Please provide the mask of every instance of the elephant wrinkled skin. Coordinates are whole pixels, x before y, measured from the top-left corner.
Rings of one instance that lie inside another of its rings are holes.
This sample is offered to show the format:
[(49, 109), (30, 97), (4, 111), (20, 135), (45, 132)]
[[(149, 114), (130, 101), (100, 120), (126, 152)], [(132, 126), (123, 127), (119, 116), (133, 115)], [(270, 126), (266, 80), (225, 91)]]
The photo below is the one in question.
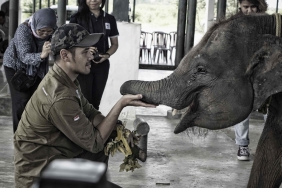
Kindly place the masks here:
[(252, 111), (256, 110), (272, 95), (268, 110), (268, 117), (258, 145), (251, 173), (247, 187), (259, 188), (257, 187), (279, 187), (282, 181), (281, 161), (282, 157), (282, 61), (282, 39), (276, 36), (276, 18), (272, 15), (258, 15), (240, 16), (235, 16), (214, 25), (205, 35), (199, 44), (192, 49), (182, 60), (176, 70), (169, 77), (156, 81), (142, 81), (134, 80), (125, 82), (121, 87), (121, 94), (142, 94), (145, 102), (156, 104), (163, 104), (171, 107), (175, 109), (182, 109), (187, 108), (187, 112), (183, 116), (176, 128), (174, 132), (179, 133), (190, 127), (196, 126), (211, 129), (222, 129), (236, 124), (247, 118)]

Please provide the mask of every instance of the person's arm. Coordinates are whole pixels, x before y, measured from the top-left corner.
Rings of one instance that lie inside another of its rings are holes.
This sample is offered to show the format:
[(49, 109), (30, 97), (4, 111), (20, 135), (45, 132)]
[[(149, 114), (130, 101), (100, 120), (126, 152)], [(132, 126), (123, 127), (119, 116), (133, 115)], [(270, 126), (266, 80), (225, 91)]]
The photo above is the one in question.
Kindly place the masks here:
[(109, 22), (111, 26), (109, 35), (110, 43), (110, 47), (105, 53), (105, 54), (99, 56), (103, 58), (98, 62), (95, 63), (101, 63), (107, 59), (109, 59), (117, 50), (119, 46), (118, 39), (119, 34), (116, 21), (114, 16), (106, 14), (106, 15), (108, 18)]
[[(104, 147), (104, 141), (101, 136), (100, 131), (96, 128), (85, 114), (81, 108), (80, 104), (77, 98), (73, 98), (66, 98), (58, 100), (54, 103), (49, 111), (49, 115), (48, 118), (51, 123), (56, 127), (67, 137), (73, 142), (82, 148), (88, 151), (95, 153), (101, 151)], [(101, 113), (93, 108), (92, 112), (94, 118)]]
[(100, 133), (101, 137), (104, 141), (105, 142), (108, 138), (116, 126), (116, 123), (120, 114), (124, 107), (129, 106), (136, 106), (151, 107), (155, 107), (155, 105), (145, 103), (140, 100), (142, 97), (143, 96), (139, 94), (137, 95), (126, 95), (122, 96), (119, 100), (113, 107), (105, 118), (103, 118), (100, 116), (95, 116), (94, 120), (93, 121), (95, 126), (97, 122), (98, 123), (97, 126), (96, 126)]
[(58, 101), (53, 104), (49, 112), (49, 121), (55, 126), (67, 137), (73, 142), (82, 148), (88, 151), (93, 152), (99, 152), (104, 148), (104, 144), (108, 138), (115, 127), (118, 118), (120, 113), (125, 106), (134, 106), (155, 107), (154, 105), (148, 104), (141, 101), (142, 95), (124, 95), (120, 99), (113, 107), (106, 117), (102, 116), (99, 111), (94, 111), (93, 121), (90, 121), (85, 115), (78, 102), (76, 98), (65, 98)]
[(99, 56), (103, 58), (98, 62), (96, 63), (100, 63), (106, 60), (107, 59), (109, 59), (111, 55), (112, 55), (117, 51), (118, 47), (118, 37), (114, 37), (110, 38), (111, 45), (109, 49), (105, 54), (102, 54)]
[(33, 49), (33, 39), (32, 34), (30, 29), (27, 25), (23, 24), (20, 24), (17, 29), (15, 35), (14, 42), (16, 47), (17, 57), (19, 60), (25, 64), (34, 65), (39, 65), (39, 64), (41, 61), (41, 56), (40, 58), (41, 53), (36, 53)]
[(118, 39), (119, 34), (117, 26), (117, 23), (115, 17), (111, 15), (106, 15), (110, 17), (108, 18), (111, 26), (111, 27), (109, 35), (110, 41), (110, 47), (108, 51), (106, 52), (109, 53), (111, 55), (113, 55), (117, 50), (119, 46)]
[(15, 34), (16, 35), (14, 40), (15, 46), (16, 44), (17, 57), (20, 61), (26, 64), (37, 66), (42, 62), (44, 58), (48, 57), (49, 52), (50, 48), (47, 47), (49, 42), (45, 42), (43, 46), (42, 52), (36, 52), (33, 36), (30, 28), (25, 24), (20, 24)]
[(111, 37), (110, 39), (111, 45), (108, 51), (106, 52), (109, 53), (111, 55), (113, 55), (117, 50), (119, 45), (118, 41), (118, 37)]

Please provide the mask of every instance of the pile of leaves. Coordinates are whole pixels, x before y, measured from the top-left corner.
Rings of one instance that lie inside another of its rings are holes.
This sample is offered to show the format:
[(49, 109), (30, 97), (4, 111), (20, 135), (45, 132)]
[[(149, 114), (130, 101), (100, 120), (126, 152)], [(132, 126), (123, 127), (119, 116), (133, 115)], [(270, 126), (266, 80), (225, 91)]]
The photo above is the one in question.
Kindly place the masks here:
[[(138, 144), (138, 136), (135, 131), (131, 132), (131, 131), (127, 129), (122, 125), (118, 125), (117, 130), (117, 137), (110, 142), (109, 141), (104, 149), (105, 155), (110, 155), (113, 157), (116, 152), (120, 152), (124, 154), (125, 156), (123, 162), (120, 166), (120, 172), (124, 171), (129, 172), (127, 171), (131, 171), (133, 172), (134, 170), (142, 167), (138, 162), (138, 161), (135, 155), (132, 151), (133, 148), (136, 152), (137, 150), (137, 156), (139, 152), (137, 144)], [(135, 144), (134, 148), (130, 147), (127, 141), (127, 139), (132, 132), (135, 136), (134, 139), (134, 144)]]

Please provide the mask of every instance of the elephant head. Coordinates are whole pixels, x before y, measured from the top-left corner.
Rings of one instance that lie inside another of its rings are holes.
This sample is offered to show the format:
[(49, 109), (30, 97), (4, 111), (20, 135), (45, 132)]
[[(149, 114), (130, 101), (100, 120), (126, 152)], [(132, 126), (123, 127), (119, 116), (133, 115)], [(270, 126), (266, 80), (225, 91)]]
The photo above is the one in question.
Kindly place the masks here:
[(222, 129), (233, 125), (245, 119), (254, 110), (258, 109), (261, 104), (271, 95), (280, 92), (282, 89), (281, 79), (282, 75), (282, 47), (282, 39), (275, 36), (275, 17), (268, 15), (253, 15), (249, 16), (236, 16), (216, 24), (207, 32), (198, 45), (193, 48), (181, 61), (179, 65), (171, 75), (161, 80), (155, 81), (142, 81), (134, 80), (125, 82), (121, 87), (121, 94), (142, 94), (145, 102), (156, 104), (163, 104), (179, 110), (186, 108), (188, 109), (175, 129), (174, 133), (179, 133), (185, 130), (189, 127), (196, 126), (211, 129)]

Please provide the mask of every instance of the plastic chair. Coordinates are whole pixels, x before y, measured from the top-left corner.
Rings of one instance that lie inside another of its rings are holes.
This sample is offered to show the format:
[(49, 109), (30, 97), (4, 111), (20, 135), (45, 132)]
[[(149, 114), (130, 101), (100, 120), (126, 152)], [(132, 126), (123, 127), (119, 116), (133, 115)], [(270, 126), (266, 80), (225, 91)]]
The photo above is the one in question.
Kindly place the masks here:
[[(156, 61), (159, 65), (160, 58), (161, 56), (163, 61), (167, 61), (165, 62), (168, 63), (168, 55), (167, 57), (168, 51), (171, 51), (169, 45), (170, 47), (170, 35), (167, 33), (160, 31), (156, 31), (154, 32), (153, 33), (153, 50), (154, 48), (153, 57), (154, 61)], [(157, 57), (157, 62), (156, 60)]]
[(151, 51), (153, 36), (152, 38), (152, 33), (147, 32), (143, 31), (141, 31), (140, 42), (140, 54), (139, 56), (141, 64), (142, 62), (146, 62), (146, 59), (148, 63), (151, 62), (152, 58), (151, 57)]
[(169, 33), (170, 37), (170, 50), (171, 54), (170, 52), (170, 58), (171, 62), (174, 62), (174, 59), (172, 59), (172, 56), (175, 48), (176, 51), (176, 46), (177, 36), (177, 32), (174, 31)]

